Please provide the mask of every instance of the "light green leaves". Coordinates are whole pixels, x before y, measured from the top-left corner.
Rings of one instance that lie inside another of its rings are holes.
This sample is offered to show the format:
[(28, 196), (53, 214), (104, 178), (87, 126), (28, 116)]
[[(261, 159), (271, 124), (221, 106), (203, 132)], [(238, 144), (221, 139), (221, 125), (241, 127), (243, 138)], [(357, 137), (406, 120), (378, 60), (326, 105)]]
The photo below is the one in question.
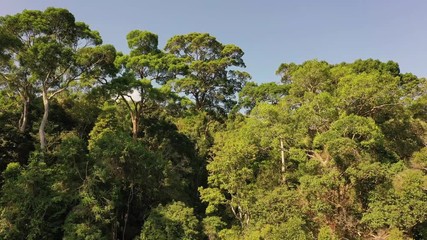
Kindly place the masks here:
[(149, 216), (145, 222), (141, 232), (140, 239), (143, 240), (150, 240), (165, 239), (163, 240), (175, 239), (190, 240), (200, 238), (199, 232), (200, 224), (198, 220), (194, 215), (193, 209), (180, 202), (174, 202), (165, 206), (160, 205), (156, 208), (152, 210)]

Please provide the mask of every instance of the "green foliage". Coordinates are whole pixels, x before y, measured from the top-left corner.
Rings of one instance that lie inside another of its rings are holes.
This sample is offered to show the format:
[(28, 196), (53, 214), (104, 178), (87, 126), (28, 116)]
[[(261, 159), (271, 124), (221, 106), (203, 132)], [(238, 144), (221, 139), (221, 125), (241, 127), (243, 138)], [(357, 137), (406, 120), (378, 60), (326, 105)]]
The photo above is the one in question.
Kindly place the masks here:
[[(256, 92), (260, 87), (249, 84), (244, 93), (250, 96), (247, 100), (254, 106), (246, 117), (227, 122), (227, 128), (216, 133), (212, 150), (213, 160), (206, 166), (209, 172), (208, 187), (200, 189), (201, 199), (208, 204), (206, 211), (209, 219), (217, 219), (218, 224), (208, 224), (207, 234), (213, 238), (238, 239), (242, 237), (246, 239), (281, 239), (295, 229), (295, 235), (289, 235), (289, 239), (317, 236), (322, 239), (354, 239), (380, 234), (381, 229), (393, 226), (400, 228), (401, 233), (420, 232), (419, 227), (424, 221), (424, 214), (409, 214), (400, 209), (409, 208), (421, 213), (425, 212), (423, 205), (425, 194), (420, 186), (423, 176), (421, 171), (408, 170), (399, 159), (403, 158), (413, 169), (423, 169), (423, 150), (409, 160), (410, 156), (423, 146), (423, 125), (412, 120), (407, 109), (407, 90), (402, 92), (401, 77), (397, 64), (391, 62), (384, 64), (374, 60), (358, 61), (353, 64), (340, 64), (335, 66), (314, 60), (300, 64), (282, 64), (278, 71), (289, 91), (273, 102)], [(276, 200), (260, 190), (276, 191), (283, 182), (290, 190), (289, 194)], [(404, 186), (414, 186), (409, 190), (394, 190), (402, 180)], [(395, 217), (408, 225), (389, 224)], [(280, 140), (284, 141), (283, 161), (281, 165)], [(279, 226), (287, 226), (288, 232), (281, 232)], [(404, 200), (402, 196), (411, 197), (414, 201)], [(414, 83), (418, 80), (408, 78), (408, 82)], [(257, 206), (268, 206), (266, 211)], [(285, 214), (278, 209), (287, 209)], [(407, 214), (414, 217), (400, 217)], [(389, 209), (385, 215), (383, 208)], [(387, 236), (392, 236), (391, 232), (387, 231)], [(226, 221), (228, 226), (220, 225)]]
[[(149, 205), (154, 199), (158, 198), (157, 194), (162, 184), (163, 169), (165, 163), (147, 150), (141, 142), (136, 142), (128, 135), (122, 132), (115, 132), (109, 129), (106, 129), (95, 136), (91, 141), (89, 149), (89, 156), (94, 161), (91, 173), (82, 184), (79, 194), (80, 201), (79, 205), (74, 208), (67, 218), (67, 229), (66, 236), (71, 238), (81, 236), (85, 234), (92, 234), (94, 239), (98, 236), (107, 236), (112, 237), (120, 235), (127, 236), (136, 234), (134, 229), (126, 229), (127, 222), (129, 218), (138, 217), (138, 211), (144, 211), (144, 204)], [(143, 205), (142, 205), (141, 199), (145, 199)]]
[(396, 240), (405, 239), (404, 233), (398, 229), (396, 228), (392, 228), (389, 233), (388, 239), (392, 240)]
[(364, 73), (344, 76), (339, 80), (337, 92), (340, 99), (340, 103), (346, 110), (347, 114), (356, 114), (362, 116), (371, 117), (379, 122), (383, 122), (392, 116), (392, 112), (398, 112), (400, 105), (398, 101), (401, 96), (401, 92), (399, 91), (398, 84), (399, 79), (390, 75), (377, 72), (370, 73)]
[(45, 131), (49, 114), (49, 104), (55, 96), (69, 88), (72, 83), (80, 80), (97, 79), (114, 74), (113, 62), (115, 58), (115, 50), (113, 46), (97, 47), (91, 47), (101, 44), (101, 39), (98, 32), (91, 30), (88, 25), (81, 22), (76, 22), (72, 13), (65, 9), (55, 8), (48, 8), (44, 11), (27, 10), (12, 16), (1, 17), (0, 26), (7, 36), (13, 37), (17, 42), (6, 49), (7, 61), (1, 61), (0, 84), (5, 84), (10, 92), (19, 96), (23, 109), (19, 128), (22, 133), (26, 132), (28, 123), (28, 115), (30, 104), (36, 95), (42, 95), (44, 111), (43, 117), (40, 123), (39, 134), (41, 149), (46, 150), (47, 144)]
[[(277, 71), (282, 83), (246, 83), (250, 74), (239, 70), (244, 65), (242, 49), (234, 45), (221, 43), (207, 32), (173, 36), (161, 51), (157, 34), (135, 29), (127, 35), (129, 54), (117, 53), (113, 45), (101, 45), (100, 34), (79, 21), (66, 9), (49, 8), (44, 11), (27, 10), (12, 16), (0, 17), (0, 159), (1, 178), (0, 203), (0, 239), (7, 239), (332, 239), (425, 239), (427, 235), (427, 187), (426, 80), (409, 73), (401, 73), (397, 63), (368, 59), (350, 63), (330, 64), (324, 61), (310, 60), (300, 64), (282, 63)], [(42, 151), (34, 151), (38, 132)]]
[[(128, 45), (132, 52), (128, 55), (119, 55), (115, 62), (121, 75), (104, 84), (105, 89), (109, 91), (109, 95), (118, 99), (125, 105), (130, 115), (130, 119), (132, 123), (132, 130), (133, 138), (136, 139), (140, 136), (140, 129), (141, 119), (164, 107), (163, 112), (171, 113), (175, 114), (176, 106), (180, 104), (181, 98), (176, 94), (172, 92), (170, 86), (165, 83), (173, 78), (186, 67), (178, 58), (170, 54), (165, 53), (158, 49), (158, 36), (150, 32), (137, 30), (133, 30), (127, 35)], [(159, 84), (166, 84), (158, 88), (152, 85), (153, 80)]]
[(343, 168), (350, 166), (354, 162), (360, 161), (366, 156), (363, 156), (365, 151), (370, 152), (378, 147), (382, 142), (383, 136), (380, 130), (373, 120), (368, 118), (352, 115), (348, 116), (343, 116), (332, 124), (329, 130), (319, 135), (314, 140), (312, 145), (316, 148), (321, 148), (330, 155), (337, 164)]
[(410, 161), (410, 164), (412, 168), (417, 169), (424, 170), (424, 172), (427, 168), (427, 148), (425, 147), (418, 152), (415, 152), (412, 157)]
[(277, 104), (280, 99), (284, 96), (288, 94), (289, 89), (289, 85), (278, 85), (275, 83), (266, 83), (258, 85), (252, 82), (248, 82), (239, 93), (239, 107), (246, 109), (249, 111), (253, 109), (256, 105), (262, 102), (266, 102), (272, 104)]
[(385, 63), (378, 60), (370, 59), (364, 60), (358, 59), (360, 60), (356, 60), (352, 65), (351, 63), (351, 68), (357, 73), (362, 73), (364, 72), (369, 73), (375, 71), (380, 71), (378, 72), (389, 74), (393, 76), (398, 76), (400, 73), (399, 65), (395, 62), (391, 61), (385, 62)]
[(313, 60), (305, 62), (299, 66), (293, 64), (285, 65), (287, 64), (282, 64), (276, 74), (282, 75), (282, 81), (286, 83), (290, 82), (292, 86), (290, 93), (295, 96), (301, 97), (307, 92), (315, 93), (319, 93), (325, 91), (331, 91), (334, 86), (331, 81), (330, 74), (330, 65), (324, 61)]
[(332, 231), (333, 230), (326, 226), (321, 228), (320, 227), (319, 233), (317, 239), (322, 240), (335, 240), (337, 239)]
[(140, 238), (141, 240), (158, 239), (163, 239), (167, 240), (180, 239), (187, 240), (200, 238), (199, 231), (200, 224), (198, 219), (194, 216), (193, 209), (188, 207), (183, 202), (174, 202), (164, 206), (161, 205), (153, 209), (145, 222), (141, 232)]
[(67, 209), (71, 206), (74, 199), (73, 192), (69, 189), (70, 179), (67, 179), (66, 174), (70, 174), (65, 169), (58, 165), (48, 166), (44, 160), (47, 158), (39, 153), (34, 153), (31, 157), (30, 164), (26, 167), (22, 167), (17, 163), (10, 163), (3, 174), (5, 181), (2, 187), (1, 205), (0, 230), (0, 235), (2, 239), (51, 239), (60, 238), (62, 232), (62, 228), (64, 217), (67, 213)]
[(142, 119), (142, 129), (144, 133), (144, 137), (142, 141), (147, 147), (149, 151), (156, 152), (158, 157), (167, 161), (163, 171), (164, 175), (163, 184), (164, 199), (173, 199), (186, 202), (198, 202), (198, 198), (191, 193), (195, 192), (198, 186), (197, 180), (200, 176), (199, 169), (202, 169), (200, 159), (195, 151), (195, 147), (193, 143), (186, 135), (179, 133), (176, 126), (170, 122), (161, 118), (152, 117), (147, 119)]
[(191, 97), (195, 102), (195, 108), (199, 111), (203, 110), (216, 112), (223, 114), (232, 109), (235, 103), (234, 99), (236, 92), (240, 91), (250, 77), (248, 73), (236, 70), (235, 67), (245, 67), (242, 57), (244, 53), (240, 48), (234, 45), (224, 45), (216, 40), (216, 38), (205, 33), (192, 33), (184, 35), (177, 35), (168, 40), (165, 50), (181, 59), (187, 68), (185, 72), (181, 73), (182, 77), (173, 81), (172, 85), (177, 92), (181, 92)]
[(405, 231), (408, 231), (418, 224), (426, 221), (427, 217), (426, 213), (427, 209), (427, 196), (425, 192), (427, 181), (427, 176), (421, 170), (407, 169), (396, 174), (390, 179), (393, 187), (386, 192), (388, 194), (384, 195), (384, 189), (380, 189), (372, 194), (368, 210), (364, 216), (363, 221), (373, 228), (388, 227), (386, 226), (396, 227)]
[(158, 37), (156, 34), (146, 31), (134, 30), (130, 32), (127, 34), (128, 46), (132, 51), (133, 53), (138, 54), (146, 54), (156, 52), (158, 51)]
[(19, 133), (18, 129), (8, 124), (3, 117), (6, 116), (0, 116), (0, 122), (3, 122), (0, 126), (0, 170), (3, 171), (9, 163), (14, 162), (18, 162), (25, 165), (28, 161), (29, 153), (34, 150), (31, 137), (27, 134)]

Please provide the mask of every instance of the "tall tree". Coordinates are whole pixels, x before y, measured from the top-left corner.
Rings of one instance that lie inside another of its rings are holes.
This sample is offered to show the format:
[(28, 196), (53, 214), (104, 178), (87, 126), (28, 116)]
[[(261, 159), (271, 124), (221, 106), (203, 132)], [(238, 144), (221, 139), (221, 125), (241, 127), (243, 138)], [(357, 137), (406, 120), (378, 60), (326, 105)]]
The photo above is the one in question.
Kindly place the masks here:
[(244, 52), (239, 47), (229, 44), (225, 45), (216, 40), (216, 38), (206, 33), (192, 33), (185, 35), (178, 35), (171, 38), (166, 45), (165, 50), (183, 59), (188, 69), (184, 75), (173, 83), (174, 88), (179, 92), (189, 95), (195, 102), (195, 106), (196, 110), (213, 111), (218, 112), (223, 114), (231, 110), (235, 103), (235, 94), (242, 89), (246, 82), (250, 77), (248, 73), (236, 69), (240, 67), (245, 67), (243, 59)]
[(92, 46), (101, 44), (101, 39), (97, 31), (93, 31), (85, 24), (81, 22), (76, 22), (74, 16), (67, 9), (49, 8), (44, 11), (32, 11), (26, 10), (19, 14), (4, 17), (1, 22), (2, 28), (19, 41), (19, 47), (17, 51), (10, 50), (8, 66), (3, 74), (4, 78), (9, 77), (10, 87), (20, 94), (24, 107), (22, 124), (21, 128), (25, 130), (26, 116), (28, 109), (28, 103), (31, 99), (30, 90), (36, 91), (37, 94), (41, 94), (44, 108), (44, 112), (39, 129), (39, 133), (41, 149), (46, 149), (46, 142), (45, 129), (48, 121), (49, 109), (49, 103), (56, 95), (68, 88), (71, 82), (81, 79), (85, 73), (95, 65), (99, 63), (99, 59), (89, 58), (88, 51)]
[(159, 84), (163, 84), (172, 78), (185, 67), (180, 60), (171, 54), (167, 54), (158, 49), (158, 35), (147, 31), (133, 30), (127, 36), (128, 45), (131, 50), (130, 55), (123, 55), (118, 58), (116, 62), (122, 72), (121, 76), (114, 79), (107, 85), (112, 94), (117, 96), (125, 105), (129, 111), (132, 124), (132, 134), (134, 139), (137, 139), (140, 131), (140, 126), (141, 120), (144, 114), (148, 114), (161, 107), (166, 107), (168, 101), (173, 101), (179, 98), (173, 94), (167, 86), (159, 88), (154, 87), (152, 83), (153, 81)]
[(17, 95), (22, 105), (22, 111), (20, 120), (18, 123), (19, 132), (24, 133), (27, 129), (29, 109), (34, 93), (34, 91), (30, 77), (29, 70), (20, 60), (23, 51), (34, 44), (32, 40), (38, 33), (30, 30), (32, 24), (36, 25), (40, 23), (35, 21), (32, 23), (29, 19), (38, 17), (39, 12), (33, 11), (24, 11), (19, 17), (15, 16), (0, 17), (0, 46), (0, 87), (7, 90), (9, 92)]

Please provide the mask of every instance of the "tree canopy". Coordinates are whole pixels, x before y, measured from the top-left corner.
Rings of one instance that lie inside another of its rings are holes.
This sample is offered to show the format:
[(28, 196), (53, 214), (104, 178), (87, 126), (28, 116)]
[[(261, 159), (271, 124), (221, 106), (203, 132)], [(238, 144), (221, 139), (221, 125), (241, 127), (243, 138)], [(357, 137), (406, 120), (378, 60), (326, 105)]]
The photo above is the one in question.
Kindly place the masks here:
[(315, 59), (300, 63), (278, 63), (278, 81), (264, 83), (250, 82), (250, 75), (244, 71), (244, 51), (235, 45), (221, 42), (208, 33), (192, 33), (171, 37), (162, 49), (155, 33), (136, 29), (127, 33), (128, 53), (118, 52), (113, 45), (102, 45), (101, 35), (84, 23), (78, 22), (67, 9), (49, 8), (44, 11), (32, 10), (0, 18), (0, 239), (123, 239), (355, 239), (427, 239), (427, 80), (410, 73), (402, 73), (397, 62), (370, 59), (334, 64)]

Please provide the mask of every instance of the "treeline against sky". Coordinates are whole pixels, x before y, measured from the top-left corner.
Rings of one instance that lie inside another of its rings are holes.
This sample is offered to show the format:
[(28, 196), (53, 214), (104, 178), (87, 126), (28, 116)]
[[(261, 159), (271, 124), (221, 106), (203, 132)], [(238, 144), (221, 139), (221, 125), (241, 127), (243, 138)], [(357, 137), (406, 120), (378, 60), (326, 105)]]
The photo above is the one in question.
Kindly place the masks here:
[(223, 44), (208, 33), (192, 33), (174, 36), (162, 47), (158, 47), (158, 35), (147, 31), (133, 30), (126, 37), (129, 48), (129, 54), (118, 52), (113, 45), (103, 45), (100, 34), (76, 19), (67, 9), (49, 8), (43, 11), (27, 10), (15, 15), (0, 17), (0, 239), (268, 239), (427, 239), (427, 81), (410, 73), (401, 73), (397, 62), (368, 59), (336, 64), (311, 59), (301, 64), (282, 63), (276, 72), (281, 81), (258, 84), (244, 71), (243, 50), (233, 44)]

